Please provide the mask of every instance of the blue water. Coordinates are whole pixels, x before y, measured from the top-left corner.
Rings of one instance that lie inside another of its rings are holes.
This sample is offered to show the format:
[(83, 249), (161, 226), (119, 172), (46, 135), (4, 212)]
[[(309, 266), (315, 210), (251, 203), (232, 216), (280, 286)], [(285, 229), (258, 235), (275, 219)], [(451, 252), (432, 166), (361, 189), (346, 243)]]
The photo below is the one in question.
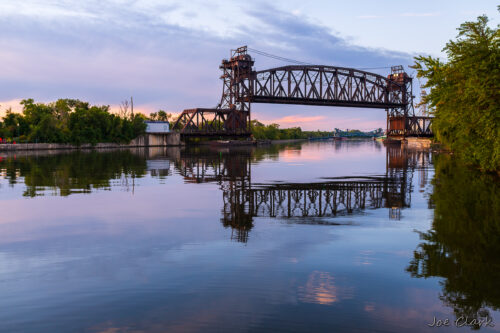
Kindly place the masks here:
[[(433, 184), (435, 155), (429, 151), (414, 151), (385, 146), (373, 141), (327, 141), (254, 148), (158, 148), (92, 152), (22, 153), (0, 156), (0, 332), (280, 332), (419, 332), (436, 329), (428, 326), (434, 318), (449, 319), (451, 323), (439, 331), (470, 331), (455, 327), (456, 307), (443, 301), (444, 283), (454, 278), (443, 273), (419, 277), (412, 276), (407, 270), (422, 239), (419, 233), (433, 229), (434, 213)], [(500, 330), (499, 302), (482, 297), (481, 309), (487, 309), (495, 327), (481, 327), (481, 331)], [(335, 211), (332, 196), (334, 192), (338, 201)], [(464, 298), (473, 298), (466, 289)]]

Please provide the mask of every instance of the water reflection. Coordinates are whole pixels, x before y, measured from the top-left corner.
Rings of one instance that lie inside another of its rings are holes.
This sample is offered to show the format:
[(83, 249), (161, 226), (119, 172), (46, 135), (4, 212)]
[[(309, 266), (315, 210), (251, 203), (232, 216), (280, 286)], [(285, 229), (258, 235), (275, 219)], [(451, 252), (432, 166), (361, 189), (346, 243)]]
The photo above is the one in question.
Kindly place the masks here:
[(440, 299), (448, 306), (452, 307), (457, 318), (480, 319), (490, 318), (490, 309), (498, 310), (500, 306), (500, 291), (498, 287), (500, 280), (500, 193), (498, 177), (481, 174), (465, 167), (446, 155), (438, 155), (435, 162), (434, 190), (431, 197), (431, 202), (434, 206), (434, 219), (431, 230), (419, 234), (422, 242), (414, 252), (414, 257), (407, 269), (411, 276), (419, 278), (439, 277), (443, 278)]
[[(286, 219), (292, 223), (323, 224), (338, 224), (333, 217), (356, 214), (362, 214), (366, 209), (389, 208), (389, 218), (401, 219), (401, 209), (410, 207), (413, 174), (416, 169), (421, 173), (422, 187), (426, 184), (428, 166), (431, 162), (431, 155), (429, 151), (403, 149), (398, 146), (387, 147), (386, 170), (384, 175), (364, 176), (330, 177), (321, 182), (307, 183), (252, 183), (252, 163), (257, 163), (266, 157), (257, 150), (239, 149), (198, 149), (181, 152), (180, 158), (175, 161), (176, 168), (188, 183), (201, 183), (214, 182), (219, 184), (223, 199), (222, 217), (221, 221), (224, 226), (232, 229), (232, 239), (242, 242), (247, 242), (250, 230), (254, 227), (253, 221), (254, 217), (266, 217)], [(291, 154), (300, 155), (300, 146), (293, 150), (283, 147), (286, 156)], [(340, 149), (340, 143), (334, 143), (336, 149)]]
[(218, 155), (215, 162), (205, 160), (194, 167), (181, 168), (183, 175), (191, 182), (199, 182), (218, 181), (223, 195), (222, 223), (226, 227), (232, 227), (232, 238), (242, 242), (247, 242), (249, 232), (253, 226), (253, 217), (280, 218), (292, 223), (319, 224), (339, 224), (334, 218), (338, 216), (361, 214), (367, 209), (388, 208), (390, 218), (401, 219), (401, 208), (410, 208), (413, 172), (417, 169), (426, 174), (431, 156), (428, 151), (406, 150), (399, 147), (388, 147), (387, 152), (386, 174), (368, 177), (335, 177), (323, 182), (305, 183), (288, 183), (254, 184), (251, 180), (251, 163), (240, 154)]
[[(252, 149), (219, 149), (198, 147), (193, 149), (134, 149), (118, 151), (58, 153), (50, 156), (28, 153), (0, 156), (0, 191), (3, 215), (0, 273), (3, 315), (0, 319), (6, 331), (40, 332), (73, 331), (172, 331), (191, 328), (199, 331), (276, 330), (317, 331), (353, 331), (361, 326), (366, 331), (422, 331), (434, 316), (450, 317), (451, 308), (469, 318), (496, 317), (500, 296), (495, 288), (499, 278), (498, 182), (490, 177), (482, 178), (441, 156), (436, 160), (438, 181), (431, 186), (433, 156), (429, 152), (387, 147), (365, 142), (303, 144)], [(412, 255), (419, 241), (414, 229), (423, 230), (421, 244)], [(356, 228), (318, 226), (352, 223)], [(47, 197), (19, 199), (19, 195)], [(410, 279), (406, 269), (414, 276), (425, 279)]]
[[(126, 190), (133, 189), (135, 178), (142, 178), (147, 173), (147, 164), (145, 159), (129, 151), (110, 151), (106, 152), (88, 151), (74, 151), (67, 153), (54, 152), (50, 153), (35, 153), (25, 152), (20, 154), (3, 156), (0, 165), (0, 174), (7, 179), (9, 184), (13, 185), (21, 181), (26, 186), (23, 196), (32, 197), (48, 194), (64, 196), (77, 193), (90, 193), (97, 190), (110, 190), (113, 185), (122, 185)], [(113, 180), (119, 183), (113, 184)]]
[(351, 288), (338, 286), (333, 275), (331, 273), (318, 271), (313, 271), (308, 277), (306, 284), (302, 287), (299, 287), (299, 298), (302, 302), (309, 303), (313, 303), (323, 305), (331, 305), (339, 301), (353, 298), (353, 292)]
[[(421, 173), (422, 187), (426, 184), (428, 167), (431, 162), (430, 151), (409, 150), (396, 146), (387, 146), (385, 173), (371, 176), (346, 175), (342, 177), (325, 177), (319, 181), (303, 183), (293, 182), (256, 183), (252, 181), (252, 166), (264, 160), (276, 160), (281, 152), (284, 159), (321, 159), (321, 155), (309, 152), (309, 156), (301, 156), (301, 145), (291, 146), (275, 146), (263, 148), (213, 148), (208, 147), (132, 149), (106, 152), (84, 151), (65, 153), (52, 152), (48, 155), (26, 152), (22, 155), (4, 156), (0, 164), (1, 172), (11, 185), (16, 183), (21, 176), (26, 187), (23, 195), (31, 197), (48, 194), (65, 196), (76, 193), (88, 193), (98, 190), (110, 190), (115, 186), (134, 193), (137, 178), (142, 178), (147, 174), (155, 178), (164, 179), (175, 173), (181, 175), (186, 183), (216, 183), (222, 195), (221, 221), (223, 226), (232, 228), (232, 239), (246, 243), (256, 217), (278, 218), (289, 223), (310, 224), (338, 224), (336, 217), (363, 213), (367, 210), (387, 208), (391, 219), (401, 219), (401, 209), (410, 207), (413, 175), (416, 170)], [(333, 142), (334, 150), (341, 149), (342, 143)], [(353, 142), (354, 147), (362, 143)]]

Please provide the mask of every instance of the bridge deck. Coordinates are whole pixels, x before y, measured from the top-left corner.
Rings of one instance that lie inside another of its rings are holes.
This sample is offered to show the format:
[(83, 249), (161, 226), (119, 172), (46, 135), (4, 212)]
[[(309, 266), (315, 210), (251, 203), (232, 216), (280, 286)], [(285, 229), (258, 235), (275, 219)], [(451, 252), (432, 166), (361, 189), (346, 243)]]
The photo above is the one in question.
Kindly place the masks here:
[(388, 108), (399, 108), (404, 106), (403, 104), (389, 103), (370, 102), (348, 101), (325, 99), (303, 98), (275, 97), (257, 96), (252, 96), (249, 100), (253, 103), (281, 104), (309, 105), (316, 106), (331, 106), (348, 107), (371, 108), (387, 109)]

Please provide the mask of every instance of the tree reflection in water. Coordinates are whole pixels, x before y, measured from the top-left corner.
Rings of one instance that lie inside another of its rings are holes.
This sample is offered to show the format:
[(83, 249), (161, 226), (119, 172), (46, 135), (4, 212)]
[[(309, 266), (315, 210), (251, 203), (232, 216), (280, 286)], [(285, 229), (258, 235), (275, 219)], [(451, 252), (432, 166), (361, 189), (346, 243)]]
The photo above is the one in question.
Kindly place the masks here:
[(23, 155), (19, 154), (5, 156), (0, 166), (0, 170), (11, 185), (16, 184), (21, 176), (26, 188), (23, 195), (30, 197), (46, 195), (48, 190), (52, 190), (53, 195), (66, 196), (77, 193), (90, 193), (98, 189), (105, 190), (110, 190), (115, 180), (127, 190), (133, 190), (135, 178), (143, 177), (146, 173), (146, 160), (128, 150), (117, 150), (105, 152), (91, 151), (74, 151), (67, 153), (62, 153), (58, 151), (42, 154), (27, 152)]
[[(435, 177), (433, 182), (434, 188), (431, 201), (435, 207), (432, 229), (420, 235), (422, 242), (414, 252), (414, 257), (407, 269), (412, 276), (418, 278), (443, 277), (441, 300), (448, 306), (452, 307), (457, 318), (480, 319), (490, 319), (489, 309), (498, 310), (500, 306), (500, 229), (500, 207), (499, 184), (497, 176), (481, 174), (475, 170), (468, 169), (447, 155), (438, 155), (435, 160)], [(478, 324), (474, 328), (479, 329)]]

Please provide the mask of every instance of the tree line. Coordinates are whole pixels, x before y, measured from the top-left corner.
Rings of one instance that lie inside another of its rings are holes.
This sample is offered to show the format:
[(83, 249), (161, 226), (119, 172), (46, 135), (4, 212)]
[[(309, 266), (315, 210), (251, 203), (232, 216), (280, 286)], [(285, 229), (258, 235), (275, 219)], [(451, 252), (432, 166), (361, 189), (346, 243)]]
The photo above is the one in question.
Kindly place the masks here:
[(443, 49), (447, 56), (447, 62), (430, 56), (420, 56), (415, 58), (416, 62), (417, 77), (427, 79), (424, 88), (430, 88), (430, 92), (421, 102), (429, 105), (431, 113), (434, 117), (432, 125), (437, 140), (452, 150), (468, 164), (475, 165), (484, 171), (500, 171), (500, 137), (499, 133), (500, 117), (500, 35), (499, 25), (496, 29), (488, 26), (488, 17), (481, 16), (474, 22), (465, 22), (458, 29), (459, 33), (456, 39), (449, 41)]
[[(9, 108), (0, 121), (0, 138), (2, 143), (69, 143), (78, 145), (86, 143), (95, 144), (104, 142), (119, 143), (127, 143), (145, 132), (145, 120), (176, 122), (176, 118), (171, 114), (162, 110), (152, 113), (147, 117), (140, 113), (131, 114), (127, 106), (120, 106), (120, 112), (116, 114), (110, 112), (110, 107), (106, 105), (95, 105), (75, 99), (59, 99), (55, 102), (47, 103), (36, 102), (32, 99), (25, 99), (20, 102), (23, 108), (21, 113), (12, 112)], [(283, 129), (277, 124), (264, 125), (257, 120), (252, 120), (250, 126), (251, 132), (254, 138), (260, 140), (275, 140), (302, 139), (333, 136), (333, 132), (323, 131), (304, 131), (299, 127)]]
[(145, 131), (146, 126), (144, 122), (145, 116), (139, 113), (118, 115), (110, 112), (109, 106), (105, 105), (101, 106), (94, 105), (74, 99), (61, 99), (51, 103), (37, 103), (32, 99), (25, 99), (20, 102), (23, 107), (22, 113), (16, 113), (8, 109), (0, 122), (0, 138), (7, 142), (17, 142), (70, 143), (79, 145), (85, 143), (96, 144), (102, 142), (127, 143)]
[(333, 134), (333, 132), (323, 131), (304, 131), (299, 127), (295, 127), (284, 129), (280, 129), (279, 124), (275, 124), (265, 125), (261, 123), (257, 120), (252, 120), (250, 128), (252, 134), (255, 139), (260, 140), (278, 140), (301, 139), (314, 138), (327, 137), (331, 137)]

